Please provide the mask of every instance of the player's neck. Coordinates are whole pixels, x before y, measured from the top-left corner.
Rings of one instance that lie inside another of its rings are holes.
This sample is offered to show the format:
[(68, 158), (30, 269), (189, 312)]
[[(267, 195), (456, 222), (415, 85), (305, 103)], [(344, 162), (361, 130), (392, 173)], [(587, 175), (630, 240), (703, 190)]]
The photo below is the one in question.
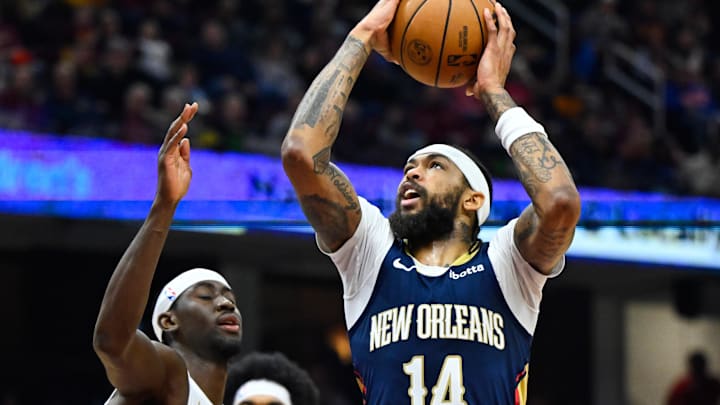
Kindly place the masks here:
[(457, 238), (449, 238), (451, 239), (434, 241), (418, 246), (409, 245), (408, 249), (409, 253), (418, 261), (423, 264), (431, 266), (438, 266), (449, 267), (458, 259), (469, 252), (472, 248), (472, 244), (466, 240)]
[(181, 347), (176, 348), (185, 361), (189, 373), (192, 378), (203, 391), (213, 404), (222, 404), (227, 376), (227, 362), (215, 362), (202, 357), (191, 351)]
[(458, 259), (467, 254), (476, 246), (477, 239), (472, 227), (460, 218), (456, 218), (453, 229), (450, 233), (444, 237), (429, 241), (423, 241), (420, 243), (409, 241), (408, 246), (408, 252), (417, 260), (425, 265), (449, 267), (455, 263)]

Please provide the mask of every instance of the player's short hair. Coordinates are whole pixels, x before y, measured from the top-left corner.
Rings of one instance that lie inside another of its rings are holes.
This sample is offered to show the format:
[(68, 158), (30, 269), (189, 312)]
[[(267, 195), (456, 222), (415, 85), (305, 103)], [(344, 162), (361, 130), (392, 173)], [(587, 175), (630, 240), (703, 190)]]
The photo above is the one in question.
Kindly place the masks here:
[(319, 405), (319, 390), (307, 372), (280, 352), (266, 353), (260, 353), (256, 352), (247, 355), (229, 366), (226, 394), (224, 403), (231, 404), (238, 389), (245, 383), (252, 380), (270, 380), (286, 388), (290, 394), (292, 405)]

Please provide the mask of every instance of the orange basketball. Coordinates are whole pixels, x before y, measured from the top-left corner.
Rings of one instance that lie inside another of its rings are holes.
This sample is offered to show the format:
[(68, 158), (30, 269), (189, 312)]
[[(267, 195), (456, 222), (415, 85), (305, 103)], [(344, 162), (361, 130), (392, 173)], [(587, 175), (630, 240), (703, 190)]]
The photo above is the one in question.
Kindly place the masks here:
[(475, 77), (478, 62), (487, 42), (487, 31), (482, 9), (487, 8), (493, 11), (493, 5), (490, 0), (401, 0), (389, 31), (391, 51), (402, 67), (411, 77), (424, 84), (436, 87), (449, 88), (462, 86)]

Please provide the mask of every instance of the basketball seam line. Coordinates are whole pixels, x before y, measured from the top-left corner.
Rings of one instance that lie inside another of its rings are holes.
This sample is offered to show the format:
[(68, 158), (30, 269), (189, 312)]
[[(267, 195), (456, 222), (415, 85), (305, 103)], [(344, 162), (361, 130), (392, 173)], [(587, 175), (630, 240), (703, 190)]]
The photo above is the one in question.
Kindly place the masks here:
[(437, 69), (435, 83), (436, 88), (438, 85), (439, 76), (443, 60), (443, 56), (444, 48), (446, 37), (449, 21), (452, 10), (452, 0), (448, 0), (448, 10), (445, 24), (444, 29), (441, 45)]
[[(486, 41), (485, 34), (483, 28), (483, 21), (482, 21), (474, 0), (469, 0), (475, 12), (479, 24), (482, 41), (482, 50), (484, 51), (485, 47), (487, 46)], [(480, 52), (480, 55), (477, 57), (480, 58), (484, 52)]]
[(400, 59), (401, 66), (405, 69), (404, 57), (405, 51), (405, 44), (406, 46), (405, 40), (407, 32), (414, 18), (419, 11), (424, 5), (428, 0), (424, 0), (416, 9), (406, 24), (400, 43)]

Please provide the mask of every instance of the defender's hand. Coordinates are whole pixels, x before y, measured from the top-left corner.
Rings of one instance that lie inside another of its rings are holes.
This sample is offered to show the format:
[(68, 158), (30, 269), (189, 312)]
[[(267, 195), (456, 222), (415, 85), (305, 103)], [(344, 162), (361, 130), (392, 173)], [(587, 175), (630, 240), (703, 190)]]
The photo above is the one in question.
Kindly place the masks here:
[(379, 0), (373, 8), (353, 29), (350, 34), (366, 43), (374, 50), (390, 62), (397, 63), (390, 51), (390, 47), (387, 29), (394, 17), (400, 0)]
[(195, 101), (192, 105), (185, 104), (183, 111), (175, 121), (169, 127), (158, 155), (158, 172), (157, 199), (161, 202), (177, 204), (187, 192), (192, 175), (192, 171), (189, 163), (190, 157), (190, 140), (184, 137), (188, 130), (188, 125), (198, 110), (198, 105)]
[(506, 79), (509, 73), (516, 48), (514, 41), (516, 34), (510, 16), (507, 11), (500, 3), (496, 1), (494, 9), (497, 20), (497, 26), (489, 9), (484, 9), (483, 13), (488, 31), (488, 42), (479, 63), (475, 81), (470, 83), (466, 90), (466, 95), (479, 98), (482, 93), (504, 88)]

